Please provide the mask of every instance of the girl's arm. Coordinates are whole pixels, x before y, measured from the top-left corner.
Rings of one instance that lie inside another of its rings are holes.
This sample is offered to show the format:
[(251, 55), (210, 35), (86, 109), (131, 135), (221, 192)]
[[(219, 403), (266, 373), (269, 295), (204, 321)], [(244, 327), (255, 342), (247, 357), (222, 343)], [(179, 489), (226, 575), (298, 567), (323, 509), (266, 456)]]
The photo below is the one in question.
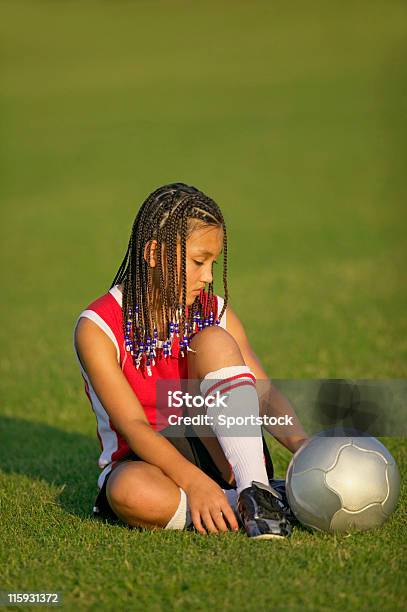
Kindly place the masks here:
[(195, 526), (201, 533), (205, 533), (201, 521), (209, 513), (219, 530), (226, 531), (223, 519), (219, 519), (219, 509), (223, 513), (232, 528), (238, 528), (234, 514), (221, 488), (201, 470), (185, 458), (166, 438), (155, 431), (149, 423), (140, 402), (125, 377), (117, 361), (116, 350), (111, 340), (95, 323), (83, 317), (78, 323), (75, 333), (75, 344), (82, 364), (100, 401), (120, 434), (125, 438), (130, 447), (141, 459), (157, 467), (187, 493)]
[(294, 453), (308, 438), (294, 410), (287, 398), (271, 383), (258, 358), (251, 347), (243, 326), (234, 311), (228, 305), (227, 310), (227, 330), (235, 339), (240, 349), (246, 365), (250, 367), (258, 382), (257, 387), (259, 395), (260, 407), (260, 412), (261, 416), (285, 416), (292, 417), (293, 426), (279, 426), (265, 425), (265, 428), (289, 450)]

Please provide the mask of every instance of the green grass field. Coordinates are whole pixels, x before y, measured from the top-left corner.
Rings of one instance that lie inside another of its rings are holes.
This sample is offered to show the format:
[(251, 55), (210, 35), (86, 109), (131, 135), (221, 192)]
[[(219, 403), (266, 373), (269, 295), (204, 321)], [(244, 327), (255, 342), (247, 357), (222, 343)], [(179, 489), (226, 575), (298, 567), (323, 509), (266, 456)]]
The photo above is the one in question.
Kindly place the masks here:
[[(244, 322), (251, 341), (271, 378), (407, 378), (406, 259), (406, 6), (402, 1), (281, 3), (267, 2), (217, 2), (41, 1), (1, 0), (1, 167), (3, 287), (1, 340), (0, 535), (1, 591), (62, 591), (65, 609), (105, 610), (233, 610), (403, 610), (407, 604), (405, 581), (407, 444), (403, 437), (383, 440), (396, 458), (403, 478), (402, 496), (394, 516), (376, 532), (335, 536), (296, 530), (288, 543), (254, 543), (241, 533), (207, 538), (191, 533), (144, 532), (96, 522), (89, 516), (96, 491), (98, 447), (94, 421), (72, 351), (72, 327), (79, 312), (92, 300), (106, 291), (124, 254), (133, 218), (143, 198), (158, 185), (175, 179), (195, 184), (219, 201), (228, 223), (230, 246), (229, 278), (231, 303)], [(282, 477), (291, 455), (272, 441), (277, 474)]]

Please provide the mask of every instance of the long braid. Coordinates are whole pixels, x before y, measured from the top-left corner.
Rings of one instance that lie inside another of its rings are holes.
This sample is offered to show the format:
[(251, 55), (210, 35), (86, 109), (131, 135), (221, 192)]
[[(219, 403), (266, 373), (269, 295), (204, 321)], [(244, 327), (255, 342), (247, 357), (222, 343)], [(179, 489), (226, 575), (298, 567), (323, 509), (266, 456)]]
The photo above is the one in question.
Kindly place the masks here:
[[(176, 328), (179, 332), (180, 344), (185, 341), (186, 348), (198, 316), (207, 325), (214, 325), (213, 310), (213, 281), (209, 283), (203, 301), (198, 296), (188, 309), (186, 303), (187, 280), (186, 275), (186, 242), (194, 227), (193, 220), (209, 225), (223, 227), (223, 275), (224, 305), (217, 317), (219, 321), (227, 308), (228, 298), (227, 273), (227, 234), (223, 216), (217, 204), (210, 198), (195, 188), (182, 183), (173, 183), (159, 188), (149, 195), (141, 207), (133, 224), (131, 236), (125, 256), (110, 287), (123, 282), (123, 328), (127, 350), (132, 352), (137, 368), (144, 357), (148, 368), (154, 358), (159, 322), (161, 326), (161, 335), (168, 339), (164, 344), (164, 356), (168, 356), (170, 343)], [(153, 240), (156, 241), (156, 253), (157, 269), (153, 273), (150, 264), (150, 256)], [(180, 260), (178, 263), (177, 248), (180, 243)]]
[(182, 305), (180, 325), (180, 337), (182, 338), (181, 343), (182, 341), (181, 347), (184, 347), (185, 337), (188, 336), (188, 330), (186, 327), (187, 322), (186, 319), (186, 293), (187, 289), (186, 272), (186, 246), (187, 224), (187, 218), (185, 215), (182, 217), (181, 230), (181, 263), (180, 270), (181, 274), (182, 290)]

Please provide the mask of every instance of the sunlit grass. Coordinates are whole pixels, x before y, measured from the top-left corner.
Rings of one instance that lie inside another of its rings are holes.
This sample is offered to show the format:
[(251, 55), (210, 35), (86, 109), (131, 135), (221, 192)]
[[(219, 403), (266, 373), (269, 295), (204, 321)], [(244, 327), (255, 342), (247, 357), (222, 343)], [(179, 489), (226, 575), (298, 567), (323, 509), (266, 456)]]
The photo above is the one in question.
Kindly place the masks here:
[[(163, 609), (394, 610), (406, 608), (402, 566), (406, 538), (405, 487), (396, 513), (382, 529), (371, 533), (334, 536), (296, 529), (290, 542), (257, 545), (243, 534), (204, 538), (193, 533), (148, 532), (94, 522), (90, 517), (98, 476), (95, 426), (72, 351), (72, 327), (79, 312), (108, 288), (125, 251), (133, 218), (143, 198), (164, 181), (182, 180), (199, 186), (219, 202), (227, 220), (230, 247), (229, 276), (231, 303), (245, 325), (249, 338), (271, 378), (402, 378), (406, 376), (405, 185), (405, 7), (402, 2), (321, 3), (280, 6), (265, 1), (229, 3), (32, 2), (1, 1), (2, 69), (2, 225), (3, 287), (0, 367), (2, 382), (0, 465), (0, 549), (1, 589), (62, 591), (66, 608), (159, 610)], [(402, 475), (406, 472), (406, 440), (388, 438), (385, 442), (397, 460)], [(273, 440), (272, 447), (277, 475), (283, 476), (291, 455)]]

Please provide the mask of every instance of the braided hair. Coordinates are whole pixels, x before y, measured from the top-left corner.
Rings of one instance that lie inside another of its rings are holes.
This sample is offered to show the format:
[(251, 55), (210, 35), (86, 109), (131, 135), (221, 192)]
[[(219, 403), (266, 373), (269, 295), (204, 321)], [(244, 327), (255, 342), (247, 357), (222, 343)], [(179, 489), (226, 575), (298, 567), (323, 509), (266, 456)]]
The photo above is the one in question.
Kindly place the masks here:
[[(225, 222), (219, 207), (214, 201), (196, 188), (182, 183), (172, 183), (159, 188), (149, 195), (142, 205), (135, 219), (126, 253), (110, 287), (123, 282), (123, 326), (126, 348), (132, 354), (137, 369), (144, 359), (149, 375), (155, 359), (158, 345), (158, 325), (166, 339), (162, 345), (164, 357), (170, 356), (173, 336), (180, 336), (180, 350), (187, 349), (192, 334), (206, 326), (218, 324), (227, 306), (228, 300), (227, 271), (227, 238)], [(223, 270), (224, 304), (215, 322), (214, 316), (213, 281), (209, 284), (203, 300), (199, 295), (189, 308), (186, 304), (186, 242), (191, 233), (202, 224), (221, 227), (223, 231)], [(145, 255), (150, 249), (152, 240), (156, 241), (157, 265), (153, 273)], [(180, 261), (177, 260), (177, 248), (180, 244)], [(181, 305), (179, 298), (179, 288), (181, 288)]]

